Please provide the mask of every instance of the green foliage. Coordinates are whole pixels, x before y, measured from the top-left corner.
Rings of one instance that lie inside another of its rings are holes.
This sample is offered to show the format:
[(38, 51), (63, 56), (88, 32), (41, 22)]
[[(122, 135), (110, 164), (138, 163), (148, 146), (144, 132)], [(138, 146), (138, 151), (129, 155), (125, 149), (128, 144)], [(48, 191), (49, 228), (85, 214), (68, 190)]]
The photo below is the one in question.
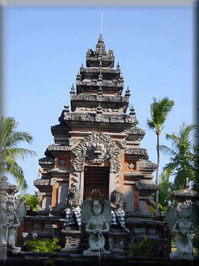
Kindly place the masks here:
[(32, 211), (36, 211), (36, 207), (37, 207), (39, 203), (39, 199), (36, 191), (34, 195), (32, 195), (27, 193), (25, 194), (20, 195), (19, 197), (24, 199), (24, 203), (25, 202), (27, 206), (29, 206)]
[(172, 141), (172, 149), (164, 145), (160, 146), (160, 150), (170, 155), (171, 156), (170, 161), (164, 168), (166, 175), (170, 176), (172, 173), (174, 176), (174, 182), (176, 190), (178, 189), (182, 189), (184, 187), (186, 180), (187, 177), (191, 180), (196, 184), (197, 182), (197, 174), (196, 161), (198, 157), (195, 152), (195, 148), (191, 140), (190, 134), (192, 130), (193, 130), (197, 127), (195, 126), (187, 126), (183, 123), (180, 129), (179, 133), (167, 134), (166, 137), (167, 139)]
[(17, 125), (18, 125), (14, 119), (10, 117), (6, 118), (2, 117), (0, 124), (0, 172), (3, 173), (10, 173), (16, 180), (18, 186), (23, 190), (27, 188), (27, 183), (25, 179), (23, 170), (19, 165), (16, 160), (19, 158), (24, 160), (24, 158), (28, 155), (35, 155), (37, 154), (33, 151), (26, 149), (22, 148), (18, 148), (17, 145), (22, 142), (26, 142), (30, 144), (32, 140), (32, 136), (29, 133), (25, 132), (16, 131)]
[(151, 119), (147, 119), (147, 125), (156, 132), (157, 135), (160, 135), (163, 128), (163, 125), (165, 122), (169, 112), (170, 112), (174, 104), (174, 102), (166, 97), (161, 100), (157, 101), (156, 98), (153, 98), (153, 102), (150, 106), (150, 109)]
[(144, 239), (139, 240), (132, 244), (129, 250), (126, 251), (126, 254), (130, 256), (153, 256), (154, 245), (158, 244), (157, 243), (157, 241), (150, 239), (145, 236)]
[[(161, 100), (157, 101), (156, 98), (153, 98), (153, 102), (150, 106), (150, 109), (151, 119), (148, 119), (147, 117), (147, 124), (149, 128), (153, 130), (156, 134), (157, 138), (157, 161), (156, 180), (156, 184), (159, 185), (159, 171), (160, 159), (160, 155), (159, 138), (165, 122), (169, 112), (170, 112), (174, 104), (174, 102), (166, 97)], [(159, 197), (159, 191), (157, 191), (156, 194), (156, 200), (155, 198), (156, 204), (156, 213), (157, 217), (159, 215), (158, 211)]]
[(24, 244), (24, 246), (29, 246), (31, 251), (36, 252), (51, 253), (55, 253), (56, 251), (61, 249), (61, 247), (59, 244), (58, 246), (59, 240), (57, 237), (52, 239), (48, 238), (45, 238), (41, 240), (37, 239), (27, 240)]
[(160, 177), (159, 192), (159, 207), (161, 211), (166, 211), (168, 208), (171, 201), (172, 200), (170, 196), (173, 191), (175, 190), (175, 185), (170, 182), (169, 181), (169, 176), (164, 170)]

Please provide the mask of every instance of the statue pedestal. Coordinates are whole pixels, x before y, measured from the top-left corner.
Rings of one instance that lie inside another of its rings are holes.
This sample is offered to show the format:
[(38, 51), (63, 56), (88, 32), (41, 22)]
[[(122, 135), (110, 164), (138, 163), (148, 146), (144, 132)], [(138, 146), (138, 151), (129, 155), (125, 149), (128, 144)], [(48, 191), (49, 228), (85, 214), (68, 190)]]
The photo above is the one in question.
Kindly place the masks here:
[(97, 257), (102, 256), (110, 255), (112, 253), (109, 251), (104, 251), (106, 250), (102, 251), (100, 249), (100, 253), (98, 250), (94, 251), (89, 249), (88, 250), (84, 250), (83, 253), (84, 256), (99, 256)]
[(13, 248), (7, 248), (7, 251), (8, 255), (11, 254), (19, 254), (17, 253), (21, 252), (21, 247), (15, 247)]
[(7, 248), (6, 245), (2, 244), (0, 244), (0, 260), (5, 260), (6, 258), (7, 253), (6, 255), (7, 252)]
[(61, 250), (62, 252), (67, 251), (77, 251), (80, 245), (81, 239), (81, 232), (78, 230), (70, 230), (62, 229), (62, 231), (61, 231), (65, 236), (65, 247)]
[(109, 250), (112, 252), (124, 252), (125, 246), (127, 249), (128, 238), (128, 234), (127, 232), (115, 231), (113, 232), (109, 232)]
[(184, 254), (170, 253), (169, 257), (170, 259), (185, 260), (193, 260), (193, 255), (191, 254)]

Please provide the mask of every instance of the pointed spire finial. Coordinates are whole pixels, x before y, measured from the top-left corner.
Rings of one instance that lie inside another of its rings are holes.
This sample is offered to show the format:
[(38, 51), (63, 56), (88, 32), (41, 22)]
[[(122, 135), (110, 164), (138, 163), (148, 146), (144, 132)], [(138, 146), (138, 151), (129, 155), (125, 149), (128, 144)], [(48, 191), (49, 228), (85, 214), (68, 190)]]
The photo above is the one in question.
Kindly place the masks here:
[(103, 12), (101, 15), (101, 24), (100, 33), (102, 36), (103, 23)]
[(189, 179), (187, 178), (186, 177), (186, 182), (184, 188), (188, 188), (187, 189), (190, 187), (189, 183)]
[(74, 84), (72, 84), (71, 91), (74, 91), (75, 89)]

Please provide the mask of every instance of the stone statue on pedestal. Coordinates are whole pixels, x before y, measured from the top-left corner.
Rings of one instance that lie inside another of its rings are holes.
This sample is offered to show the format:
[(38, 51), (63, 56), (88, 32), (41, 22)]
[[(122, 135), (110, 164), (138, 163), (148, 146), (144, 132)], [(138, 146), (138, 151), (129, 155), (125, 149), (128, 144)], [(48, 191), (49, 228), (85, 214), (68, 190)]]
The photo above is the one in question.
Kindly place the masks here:
[(20, 221), (22, 220), (26, 213), (26, 208), (24, 203), (23, 200), (19, 202), (18, 203), (18, 204), (15, 211), (15, 203), (13, 198), (9, 198), (7, 202), (6, 203), (6, 209), (4, 209), (2, 210), (1, 221), (0, 225), (1, 225), (3, 239), (1, 240), (6, 244), (8, 248), (14, 249), (18, 249), (20, 248), (16, 248), (15, 244), (17, 229), (20, 225)]
[(65, 225), (67, 226), (71, 226), (71, 225), (75, 226), (76, 225), (80, 231), (81, 229), (81, 217), (80, 200), (80, 192), (76, 188), (72, 188), (68, 191), (67, 198), (67, 208), (65, 209), (66, 217), (66, 221)]
[(86, 225), (86, 229), (85, 231), (90, 234), (89, 239), (89, 248), (82, 253), (86, 256), (100, 256), (100, 254), (108, 254), (111, 252), (104, 250), (105, 240), (103, 234), (109, 232), (109, 224), (111, 219), (110, 206), (109, 202), (106, 199), (104, 202), (104, 207), (100, 204), (99, 200), (92, 200), (91, 198), (87, 198), (87, 199), (83, 201), (82, 208), (82, 221), (87, 224)]
[(176, 252), (172, 254), (171, 252), (170, 256), (172, 258), (176, 257), (179, 258), (188, 259), (192, 259), (193, 253), (193, 238), (195, 231), (195, 227), (192, 219), (191, 218), (194, 212), (193, 212), (192, 208), (193, 203), (191, 201), (187, 201), (182, 203), (178, 203), (177, 206), (171, 206), (167, 212), (166, 215), (166, 219), (169, 226), (172, 234), (176, 235), (175, 241), (176, 243)]
[(111, 194), (110, 204), (111, 210), (111, 229), (118, 228), (123, 232), (128, 232), (128, 230), (125, 226), (125, 212), (123, 206), (123, 193), (117, 190), (113, 190)]
[(9, 184), (8, 181), (8, 177), (4, 176), (0, 178), (0, 233), (0, 247), (3, 251), (3, 257), (5, 258), (6, 256), (7, 246), (11, 251), (16, 252), (20, 250), (20, 249), (15, 246), (16, 239), (17, 233), (17, 229), (20, 225), (20, 223), (23, 219), (23, 218), (26, 214), (26, 207), (24, 202), (23, 199), (17, 200), (14, 196), (15, 193), (19, 190), (17, 186)]

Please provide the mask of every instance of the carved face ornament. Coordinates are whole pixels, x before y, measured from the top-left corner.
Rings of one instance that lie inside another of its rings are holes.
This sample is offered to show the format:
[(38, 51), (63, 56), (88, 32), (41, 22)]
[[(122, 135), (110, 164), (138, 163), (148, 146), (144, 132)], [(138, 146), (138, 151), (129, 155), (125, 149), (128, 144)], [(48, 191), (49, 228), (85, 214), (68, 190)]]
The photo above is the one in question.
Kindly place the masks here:
[(95, 142), (96, 143), (92, 143), (90, 147), (87, 149), (86, 158), (88, 158), (91, 163), (101, 163), (105, 160), (107, 156), (106, 155), (106, 150), (104, 144)]

